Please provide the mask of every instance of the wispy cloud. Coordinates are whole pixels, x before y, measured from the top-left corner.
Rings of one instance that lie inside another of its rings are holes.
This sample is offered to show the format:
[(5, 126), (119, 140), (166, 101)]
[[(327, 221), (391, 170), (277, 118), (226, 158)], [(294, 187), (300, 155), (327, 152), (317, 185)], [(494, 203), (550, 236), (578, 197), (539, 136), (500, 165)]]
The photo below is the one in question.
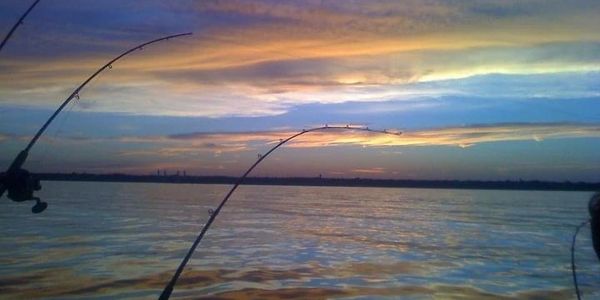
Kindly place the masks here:
[[(301, 148), (308, 148), (342, 146), (388, 147), (397, 146), (447, 146), (464, 148), (484, 143), (512, 141), (531, 141), (540, 142), (546, 140), (556, 139), (600, 137), (600, 126), (584, 124), (556, 123), (541, 124), (529, 123), (516, 123), (514, 124), (499, 124), (475, 125), (463, 127), (452, 127), (422, 130), (405, 131), (398, 135), (390, 135), (381, 133), (360, 131), (351, 129), (332, 129), (307, 133), (289, 142), (288, 147)], [(102, 138), (63, 137), (44, 137), (49, 142), (63, 141), (71, 143), (98, 143), (107, 142), (123, 144), (149, 145), (150, 149), (123, 151), (121, 155), (141, 155), (174, 156), (204, 152), (218, 153), (247, 151), (275, 144), (299, 132), (288, 130), (280, 131), (240, 132), (206, 133), (201, 132), (154, 136), (129, 136)], [(23, 136), (14, 137), (0, 134), (0, 141), (14, 138), (26, 141), (29, 137)]]
[[(479, 125), (405, 131), (400, 136), (379, 134), (352, 130), (336, 130), (308, 133), (290, 142), (285, 147), (290, 149), (279, 154), (286, 159), (287, 167), (285, 171), (278, 167), (282, 163), (274, 160), (271, 166), (268, 161), (262, 170), (283, 176), (305, 175), (317, 172), (354, 176), (380, 176), (437, 178), (451, 173), (462, 178), (486, 174), (487, 178), (503, 178), (506, 174), (502, 167), (517, 169), (527, 178), (596, 178), (592, 171), (581, 166), (595, 159), (594, 155), (582, 150), (582, 143), (590, 139), (600, 140), (600, 126), (596, 124), (578, 124), (558, 123), (538, 124), (515, 123), (507, 124)], [(255, 160), (257, 153), (263, 153), (281, 140), (298, 132), (291, 130), (257, 132), (187, 133), (172, 135), (97, 137), (86, 138), (52, 137), (45, 138), (47, 156), (43, 165), (39, 164), (40, 152), (33, 151), (30, 164), (51, 171), (124, 172), (143, 173), (154, 172), (158, 169), (181, 170), (187, 169), (189, 174), (236, 175)], [(558, 170), (552, 167), (544, 168), (561, 150), (550, 149), (551, 145), (566, 147), (572, 144), (577, 155), (560, 161), (569, 173), (547, 173), (542, 170)], [(501, 150), (497, 161), (479, 161), (483, 166), (467, 170), (457, 160), (471, 159), (471, 155), (489, 153), (496, 147)], [(528, 151), (524, 157), (516, 158), (510, 155), (526, 144), (515, 147), (513, 141), (526, 141), (537, 144), (551, 154)], [(28, 136), (12, 136), (1, 141), (7, 150)], [(337, 156), (343, 148), (352, 158), (351, 162)], [(312, 159), (287, 160), (307, 154)], [(433, 161), (443, 164), (438, 170), (429, 164)], [(363, 158), (364, 148), (371, 148), (370, 154)], [(527, 168), (525, 163), (537, 163), (538, 167)], [(493, 142), (493, 147), (480, 147)], [(11, 163), (4, 159), (3, 164)], [(387, 155), (376, 155), (383, 152)]]
[(365, 168), (353, 169), (350, 171), (354, 173), (369, 174), (382, 174), (386, 173), (386, 169), (384, 168), (379, 167), (375, 167), (373, 168)]
[[(540, 141), (552, 139), (600, 137), (600, 126), (594, 125), (564, 124), (500, 124), (496, 125), (487, 125), (445, 128), (404, 132), (400, 136), (351, 130), (333, 129), (329, 131), (314, 132), (306, 134), (290, 142), (288, 147), (305, 148), (344, 146), (387, 147), (398, 146), (445, 146), (466, 148), (483, 143), (514, 141)], [(173, 156), (196, 154), (202, 152), (218, 153), (248, 151), (274, 144), (296, 133), (292, 131), (271, 131), (267, 132), (204, 133), (193, 133), (165, 136), (123, 137), (117, 140), (122, 143), (137, 143), (154, 145), (152, 150), (122, 152), (122, 155), (140, 155)]]
[[(39, 36), (50, 36), (52, 41), (65, 46), (42, 55), (14, 54), (14, 59), (1, 60), (0, 67), (11, 72), (0, 72), (0, 103), (53, 106), (97, 67), (123, 50), (152, 36), (149, 29), (157, 27), (150, 20), (175, 28), (173, 20), (179, 20), (197, 32), (192, 38), (152, 46), (119, 63), (82, 93), (84, 101), (96, 102), (86, 110), (100, 112), (118, 112), (132, 114), (221, 117), (228, 116), (258, 116), (282, 114), (295, 106), (308, 103), (337, 103), (355, 101), (382, 101), (434, 97), (458, 93), (501, 96), (518, 89), (529, 92), (527, 85), (514, 82), (511, 90), (462, 89), (461, 82), (445, 87), (418, 84), (496, 73), (509, 74), (550, 74), (570, 72), (581, 73), (600, 71), (599, 49), (600, 21), (596, 16), (600, 6), (593, 1), (582, 0), (566, 3), (562, 1), (421, 1), (290, 1), (203, 1), (169, 4), (152, 1), (144, 5), (122, 4), (115, 2), (94, 4), (95, 11), (107, 4), (119, 7), (115, 22), (122, 26), (105, 29), (98, 24), (104, 19), (82, 8), (63, 8), (67, 14), (70, 10), (92, 17), (88, 20), (76, 17), (70, 27), (55, 28), (51, 14), (39, 20), (48, 28), (38, 28), (43, 34), (20, 33), (25, 37), (44, 45), (53, 43), (39, 40)], [(580, 86), (569, 90), (569, 95), (591, 94), (593, 88)], [(148, 18), (130, 18), (127, 10), (135, 10)], [(82, 47), (82, 39), (89, 45), (73, 52), (69, 47)], [(559, 90), (552, 90), (551, 96), (563, 96)], [(552, 86), (546, 81), (540, 89)]]

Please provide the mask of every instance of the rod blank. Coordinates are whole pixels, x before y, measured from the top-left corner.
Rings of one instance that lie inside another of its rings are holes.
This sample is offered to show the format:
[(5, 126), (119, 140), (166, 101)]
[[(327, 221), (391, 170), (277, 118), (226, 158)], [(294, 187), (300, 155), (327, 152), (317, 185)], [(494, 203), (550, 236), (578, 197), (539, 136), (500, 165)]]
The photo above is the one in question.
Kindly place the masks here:
[(333, 126), (325, 125), (325, 126), (313, 128), (307, 130), (303, 129), (302, 131), (291, 136), (286, 139), (282, 140), (263, 155), (259, 155), (257, 160), (242, 176), (238, 178), (236, 182), (219, 205), (210, 216), (209, 219), (190, 248), (169, 282), (165, 287), (159, 298), (161, 300), (168, 300), (178, 279), (195, 250), (223, 207), (237, 188), (258, 164), (259, 164), (273, 152), (281, 146), (297, 137), (311, 132), (336, 129), (347, 130), (354, 130), (400, 136), (402, 132), (392, 132), (385, 130), (374, 130), (367, 127), (358, 127), (349, 125), (343, 126)]

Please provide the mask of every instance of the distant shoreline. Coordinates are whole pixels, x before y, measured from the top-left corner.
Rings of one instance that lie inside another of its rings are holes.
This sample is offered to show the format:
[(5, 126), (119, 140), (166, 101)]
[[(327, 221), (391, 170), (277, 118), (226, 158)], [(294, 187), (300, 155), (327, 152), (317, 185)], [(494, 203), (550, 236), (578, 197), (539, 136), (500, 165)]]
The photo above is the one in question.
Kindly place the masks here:
[[(499, 190), (528, 190), (551, 191), (600, 191), (600, 183), (576, 182), (522, 181), (500, 181), (448, 180), (413, 180), (350, 178), (293, 177), (286, 178), (270, 177), (250, 177), (245, 179), (242, 184), (249, 185), (272, 185), (295, 186), (329, 186), (352, 187), (373, 187), (451, 189), (476, 189)], [(186, 176), (170, 175), (166, 176), (148, 175), (105, 174), (69, 173), (41, 173), (36, 175), (43, 181), (80, 181), (103, 182), (127, 182), (189, 184), (232, 184), (238, 181), (238, 177), (220, 176)]]

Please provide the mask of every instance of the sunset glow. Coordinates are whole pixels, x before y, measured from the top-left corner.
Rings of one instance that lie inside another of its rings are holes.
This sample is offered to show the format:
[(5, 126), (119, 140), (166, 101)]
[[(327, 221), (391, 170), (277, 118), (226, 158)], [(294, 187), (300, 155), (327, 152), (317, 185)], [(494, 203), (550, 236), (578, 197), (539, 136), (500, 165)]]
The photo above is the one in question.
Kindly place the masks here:
[[(196, 175), (237, 175), (275, 142), (300, 130), (326, 124), (361, 124), (373, 128), (403, 131), (398, 137), (339, 130), (307, 135), (295, 141), (258, 171), (263, 176), (312, 176), (447, 179), (491, 179), (600, 180), (600, 101), (600, 1), (414, 1), (188, 1), (85, 1), (86, 5), (74, 5), (69, 1), (41, 2), (0, 55), (0, 163), (4, 169), (49, 115), (76, 86), (106, 61), (138, 43), (169, 34), (193, 31), (194, 36), (148, 47), (117, 63), (80, 93), (81, 98), (60, 116), (31, 155), (28, 169), (47, 172), (104, 172), (153, 173), (157, 169), (184, 170)], [(29, 3), (12, 0), (0, 2), (0, 31), (7, 31)], [(300, 157), (306, 163), (279, 170), (287, 158)]]

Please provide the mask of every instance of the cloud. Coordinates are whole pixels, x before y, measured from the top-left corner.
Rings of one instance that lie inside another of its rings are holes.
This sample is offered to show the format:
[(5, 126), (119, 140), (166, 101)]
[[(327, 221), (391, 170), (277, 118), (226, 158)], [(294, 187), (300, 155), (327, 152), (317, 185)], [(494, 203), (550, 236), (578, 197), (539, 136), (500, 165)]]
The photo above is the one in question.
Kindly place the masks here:
[[(159, 24), (175, 29), (180, 22), (195, 30), (196, 36), (152, 46), (121, 61), (82, 92), (84, 106), (88, 111), (151, 115), (196, 116), (221, 117), (279, 115), (298, 105), (309, 103), (336, 103), (358, 101), (381, 101), (435, 97), (459, 93), (500, 96), (519, 90), (524, 97), (532, 93), (527, 85), (516, 84), (510, 91), (489, 90), (471, 85), (463, 89), (460, 81), (446, 86), (422, 85), (498, 73), (516, 75), (581, 74), (600, 71), (599, 20), (596, 16), (600, 5), (594, 1), (581, 0), (568, 3), (561, 1), (410, 1), (290, 1), (203, 1), (169, 4), (154, 1), (141, 5), (117, 2), (96, 3), (91, 7), (66, 8), (60, 5), (50, 10), (76, 15), (68, 26), (58, 27), (51, 13), (38, 18), (38, 34), (20, 32), (23, 42), (16, 41), (15, 49), (45, 48), (49, 45), (61, 44), (61, 48), (52, 48), (45, 52), (8, 53), (10, 59), (0, 60), (0, 67), (11, 72), (0, 72), (0, 104), (53, 107), (79, 83), (107, 60), (139, 42), (162, 35), (163, 31), (151, 31)], [(553, 97), (597, 94), (597, 88), (571, 85), (569, 90), (553, 90)], [(115, 6), (114, 25), (104, 28), (104, 21), (103, 5)], [(542, 80), (536, 93), (550, 86)], [(132, 9), (145, 18), (130, 18)]]
[(350, 171), (354, 173), (371, 174), (382, 174), (386, 173), (386, 168), (376, 167), (374, 168), (365, 168), (353, 169)]
[[(441, 0), (431, 1), (406, 0), (402, 1), (289, 1), (285, 2), (273, 1), (206, 1), (196, 2), (197, 13), (216, 14), (234, 16), (245, 21), (246, 28), (262, 26), (263, 31), (270, 26), (278, 27), (282, 36), (289, 34), (286, 29), (291, 28), (296, 35), (304, 33), (337, 36), (343, 34), (355, 36), (387, 36), (408, 38), (414, 36), (422, 36), (434, 34), (441, 31), (474, 33), (478, 30), (487, 33), (495, 28), (503, 28), (499, 25), (522, 27), (523, 30), (542, 29), (540, 25), (545, 24), (557, 27), (550, 17), (563, 18), (574, 15), (591, 17), (599, 5), (593, 1), (583, 0), (567, 3), (558, 0), (548, 1), (454, 1), (450, 2)], [(574, 29), (573, 23), (591, 21), (591, 18), (578, 18), (569, 22), (562, 23), (560, 28), (569, 30)], [(517, 39), (518, 35), (513, 34), (512, 38)], [(546, 36), (553, 34), (546, 32)]]
[[(405, 131), (400, 135), (387, 135), (354, 130), (330, 129), (326, 131), (307, 133), (293, 140), (284, 146), (284, 155), (316, 155), (307, 165), (300, 159), (298, 164), (292, 161), (285, 170), (266, 168), (273, 171), (284, 172), (276, 174), (309, 174), (320, 168), (328, 168), (322, 172), (338, 171), (350, 174), (395, 174), (399, 176), (411, 173), (438, 175), (440, 171), (431, 169), (431, 160), (440, 162), (443, 170), (453, 170), (461, 174), (478, 171), (484, 172), (487, 166), (506, 163), (513, 166), (530, 160), (542, 164), (571, 146), (580, 156), (567, 159), (563, 164), (575, 163), (580, 164), (595, 157), (581, 148), (584, 143), (596, 143), (600, 138), (600, 124), (548, 123), (544, 124), (511, 123), (437, 128)], [(116, 171), (142, 173), (153, 172), (158, 168), (194, 170), (203, 174), (237, 174), (255, 159), (257, 153), (264, 153), (282, 140), (299, 132), (292, 130), (250, 132), (194, 132), (171, 135), (98, 137), (85, 139), (65, 137), (45, 137), (46, 152), (52, 153), (44, 164), (39, 163), (41, 151), (34, 151), (30, 160), (31, 165), (41, 166), (46, 170), (64, 170), (112, 172)], [(515, 149), (513, 141), (527, 141), (527, 157), (513, 158), (511, 154)], [(489, 153), (490, 149), (501, 149), (498, 158), (482, 161), (477, 153)], [(352, 164), (339, 160), (337, 156), (342, 149), (355, 154)], [(386, 155), (371, 156), (366, 162), (360, 155), (364, 148), (372, 148), (371, 153), (390, 152)], [(462, 159), (483, 164), (473, 170), (463, 166)], [(16, 147), (5, 147), (6, 159), (16, 155)], [(12, 139), (29, 139), (25, 136), (12, 136), (2, 143), (12, 143)], [(572, 176), (596, 176), (590, 173), (577, 173), (570, 168)], [(558, 150), (548, 150), (551, 145), (560, 145)], [(531, 148), (533, 143), (544, 143), (538, 147)], [(546, 149), (552, 153), (539, 153), (540, 149)], [(533, 177), (547, 176), (542, 171)], [(492, 143), (492, 147), (480, 147), (480, 145)]]
[[(513, 141), (530, 141), (541, 142), (554, 139), (581, 138), (600, 138), (600, 126), (592, 124), (552, 123), (504, 123), (502, 124), (491, 124), (404, 131), (400, 135), (361, 131), (362, 130), (331, 128), (304, 134), (290, 141), (286, 147), (299, 148), (310, 148), (344, 146), (385, 147), (416, 146), (445, 146), (466, 148), (485, 143)], [(195, 132), (169, 135), (129, 136), (98, 138), (84, 138), (77, 136), (53, 137), (44, 137), (48, 142), (89, 143), (96, 145), (106, 143), (116, 147), (115, 145), (138, 145), (141, 149), (128, 146), (126, 151), (119, 152), (123, 155), (137, 155), (175, 157), (203, 153), (230, 153), (250, 151), (274, 145), (299, 132), (291, 130), (278, 130), (280, 131), (222, 132), (218, 133), (204, 132)], [(28, 140), (27, 136), (12, 136), (0, 134), (0, 140), (7, 140), (11, 139)], [(391, 133), (398, 132), (394, 130), (387, 130)]]
[[(342, 146), (392, 147), (405, 146), (446, 146), (466, 148), (483, 143), (514, 141), (540, 141), (552, 139), (600, 137), (600, 126), (594, 125), (564, 124), (498, 124), (496, 125), (482, 125), (463, 127), (456, 127), (404, 132), (400, 135), (390, 135), (353, 130), (333, 129), (308, 133), (289, 142), (288, 147), (297, 148), (308, 148)], [(264, 132), (203, 133), (193, 133), (165, 136), (127, 137), (119, 138), (120, 143), (150, 143), (157, 149), (146, 150), (142, 153), (136, 152), (126, 153), (130, 155), (139, 154), (166, 156), (189, 155), (207, 151), (215, 153), (248, 151), (269, 146), (273, 146), (280, 141), (296, 133), (292, 131), (270, 131)]]

